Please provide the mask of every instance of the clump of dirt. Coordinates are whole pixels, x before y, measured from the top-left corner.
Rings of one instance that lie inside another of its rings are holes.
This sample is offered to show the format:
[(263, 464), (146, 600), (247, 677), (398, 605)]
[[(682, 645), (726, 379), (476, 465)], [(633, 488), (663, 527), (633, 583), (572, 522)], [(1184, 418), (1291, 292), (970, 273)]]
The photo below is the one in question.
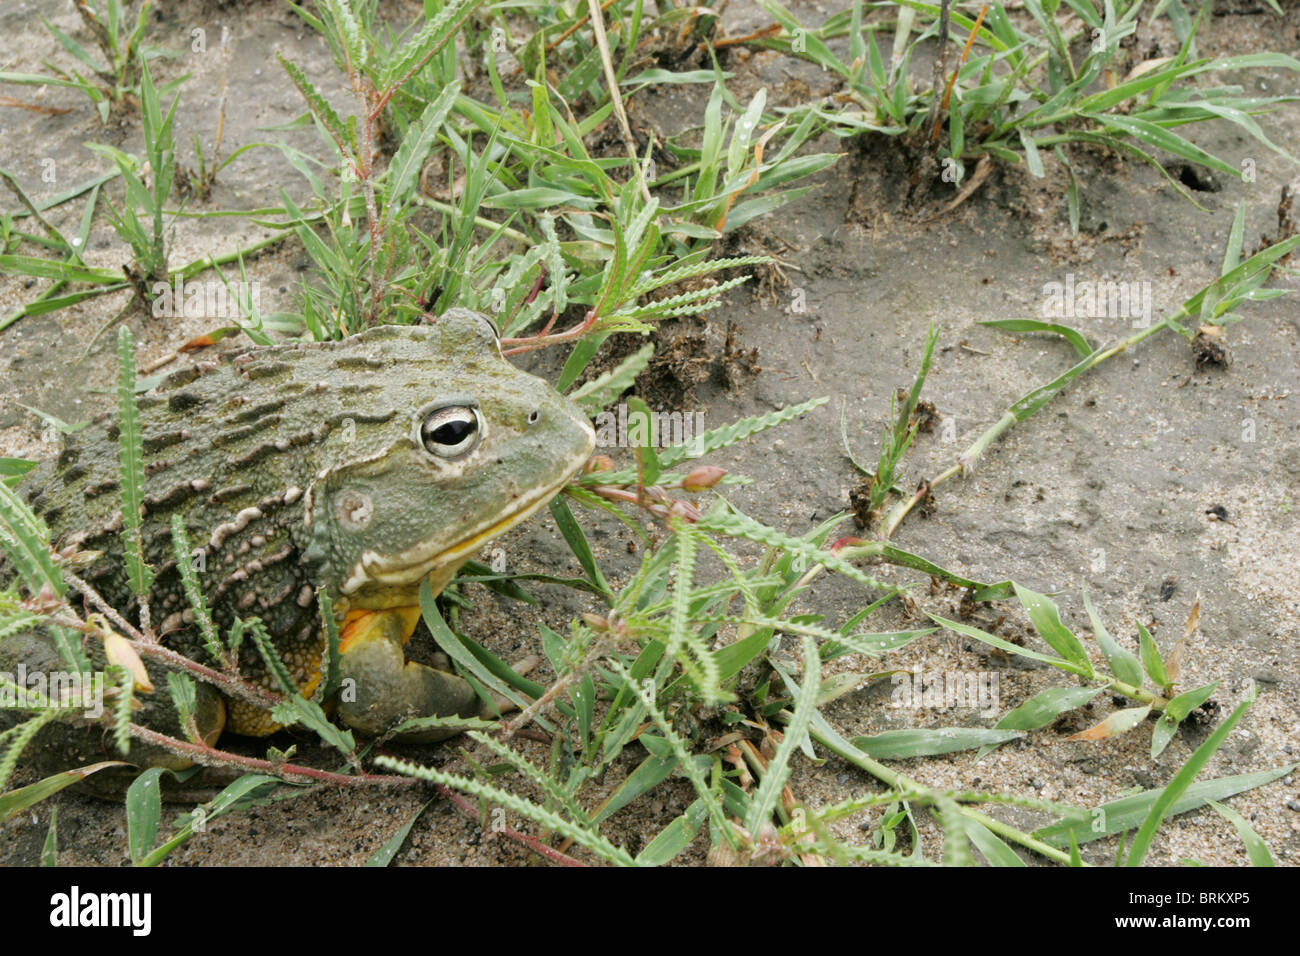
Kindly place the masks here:
[(875, 524), (879, 517), (879, 511), (871, 507), (871, 487), (874, 480), (868, 475), (859, 475), (850, 490), (849, 495), (849, 503), (856, 525), (861, 529), (868, 529)]
[(908, 200), (911, 184), (908, 172), (916, 166), (915, 155), (899, 138), (875, 135), (862, 135), (849, 140), (850, 177), (852, 185), (845, 213), (845, 221), (876, 229), (887, 227), (892, 219), (907, 216), (910, 205)]
[(1232, 353), (1226, 341), (1223, 327), (1206, 325), (1199, 328), (1193, 339), (1192, 344), (1197, 366), (1213, 365), (1226, 368), (1232, 364)]
[[(678, 320), (661, 323), (648, 337), (655, 346), (653, 357), (626, 394), (636, 394), (656, 409), (686, 411), (699, 404), (696, 388), (707, 383), (717, 384), (733, 394), (748, 380), (760, 371), (758, 347), (744, 347), (738, 340), (743, 328), (728, 320), (719, 350), (711, 344), (709, 330), (697, 320)], [(646, 338), (626, 334), (610, 341), (602, 353), (588, 368), (583, 380), (592, 379), (611, 370), (646, 343)], [(683, 289), (674, 286), (669, 294), (679, 294)], [(715, 281), (706, 277), (703, 281)]]

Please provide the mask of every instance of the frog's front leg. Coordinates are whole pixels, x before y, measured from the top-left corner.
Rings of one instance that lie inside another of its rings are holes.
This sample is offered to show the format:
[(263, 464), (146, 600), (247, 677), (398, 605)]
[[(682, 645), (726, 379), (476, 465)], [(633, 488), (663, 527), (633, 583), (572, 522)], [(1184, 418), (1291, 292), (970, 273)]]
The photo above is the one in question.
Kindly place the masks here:
[[(338, 714), (348, 726), (369, 735), (381, 735), (403, 721), (416, 717), (439, 716), (479, 717), (483, 709), (481, 700), (469, 683), (459, 676), (405, 658), (404, 646), (420, 620), (420, 610), (417, 606), (380, 611), (351, 611), (345, 621), (340, 640), (342, 686)], [(440, 728), (402, 735), (402, 739), (423, 742), (443, 740), (462, 732), (454, 728)]]

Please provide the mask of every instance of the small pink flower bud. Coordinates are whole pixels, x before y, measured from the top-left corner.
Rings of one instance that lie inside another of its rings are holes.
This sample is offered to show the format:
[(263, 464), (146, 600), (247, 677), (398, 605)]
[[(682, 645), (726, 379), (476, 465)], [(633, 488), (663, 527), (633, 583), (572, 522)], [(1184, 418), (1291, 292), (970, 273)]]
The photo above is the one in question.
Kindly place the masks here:
[(727, 473), (724, 469), (710, 465), (703, 465), (696, 468), (683, 479), (682, 488), (688, 492), (699, 492), (712, 487), (720, 481)]

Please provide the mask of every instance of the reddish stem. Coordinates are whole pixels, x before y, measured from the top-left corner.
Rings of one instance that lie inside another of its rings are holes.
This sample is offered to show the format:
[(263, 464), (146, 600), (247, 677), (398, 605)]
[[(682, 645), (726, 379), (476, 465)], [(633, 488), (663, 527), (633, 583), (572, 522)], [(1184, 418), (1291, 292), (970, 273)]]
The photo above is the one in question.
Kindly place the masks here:
[(351, 775), (286, 764), (275, 764), (266, 760), (242, 756), (171, 737), (136, 724), (128, 724), (131, 736), (186, 756), (204, 766), (236, 767), (266, 773), (283, 779), (300, 778), (311, 781), (349, 786), (378, 785), (413, 785), (419, 782), (417, 778), (392, 775), (381, 775), (361, 773)]
[[(548, 334), (544, 331), (537, 335), (520, 338), (508, 338), (502, 340), (503, 346), (510, 346), (503, 349), (503, 355), (512, 355), (547, 347), (551, 345), (582, 338), (596, 323), (597, 315), (589, 310), (582, 322), (560, 333)], [(551, 328), (549, 322), (547, 328)]]

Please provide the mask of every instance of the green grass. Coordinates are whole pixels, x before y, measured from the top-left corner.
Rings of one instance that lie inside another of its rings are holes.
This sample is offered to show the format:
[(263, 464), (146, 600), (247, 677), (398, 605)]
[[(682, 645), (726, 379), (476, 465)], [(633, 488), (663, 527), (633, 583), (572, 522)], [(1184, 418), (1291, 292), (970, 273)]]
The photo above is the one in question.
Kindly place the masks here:
[(133, 15), (128, 0), (77, 0), (74, 6), (99, 53), (98, 59), (84, 45), (42, 17), (41, 22), (49, 33), (81, 66), (65, 69), (43, 61), (50, 74), (28, 74), (0, 72), (0, 84), (6, 83), (42, 87), (47, 85), (75, 89), (87, 96), (96, 107), (102, 123), (107, 124), (112, 110), (117, 107), (139, 104), (142, 92), (141, 85), (147, 61), (168, 54), (157, 48), (146, 46), (144, 40), (152, 0), (140, 0)]
[[(786, 108), (792, 120), (811, 115), (841, 137), (883, 135), (900, 139), (914, 155), (917, 166), (936, 161), (944, 167), (944, 182), (960, 183), (969, 172), (991, 162), (1025, 166), (1033, 177), (1045, 176), (1045, 157), (1054, 156), (1068, 171), (1067, 203), (1072, 232), (1078, 233), (1081, 191), (1069, 155), (1072, 148), (1102, 149), (1143, 162), (1160, 172), (1174, 189), (1195, 204), (1195, 199), (1166, 168), (1165, 154), (1239, 180), (1251, 174), (1197, 146), (1174, 130), (1197, 123), (1229, 122), (1262, 147), (1294, 163), (1295, 158), (1267, 136), (1254, 118), (1293, 98), (1249, 96), (1240, 85), (1207, 83), (1208, 75), (1270, 69), (1300, 72), (1300, 61), (1286, 54), (1261, 52), (1214, 60), (1195, 56), (1195, 38), (1205, 7), (1180, 32), (1181, 47), (1176, 55), (1142, 63), (1130, 62), (1122, 41), (1134, 33), (1140, 14), (1157, 17), (1147, 0), (1105, 0), (1100, 9), (1088, 0), (1030, 0), (1023, 6), (1033, 23), (1010, 15), (1000, 2), (988, 4), (978, 16), (922, 2), (855, 4), (849, 12), (834, 15), (815, 28), (804, 27), (778, 0), (761, 0), (782, 30), (752, 42), (811, 61), (842, 80), (842, 91), (819, 102)], [(940, 43), (939, 63), (947, 66), (927, 79), (911, 67), (916, 53)], [(1074, 33), (1064, 32), (1055, 17), (1067, 7), (1077, 16)], [(832, 40), (848, 37), (848, 57), (834, 51)], [(880, 33), (890, 38), (891, 54), (882, 53)], [(869, 8), (882, 14), (868, 22)]]

